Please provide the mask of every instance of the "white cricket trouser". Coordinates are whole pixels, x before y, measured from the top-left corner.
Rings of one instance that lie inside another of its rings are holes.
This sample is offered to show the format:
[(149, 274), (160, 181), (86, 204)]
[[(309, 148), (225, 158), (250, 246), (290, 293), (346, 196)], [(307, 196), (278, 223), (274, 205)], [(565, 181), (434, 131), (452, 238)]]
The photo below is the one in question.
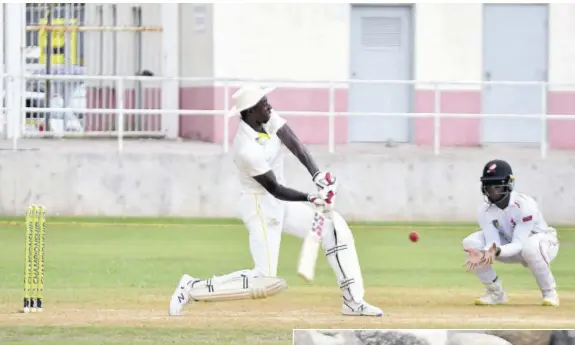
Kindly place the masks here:
[(303, 239), (311, 229), (312, 224), (315, 213), (313, 209), (299, 202), (283, 202), (275, 198), (269, 194), (264, 195), (245, 195), (241, 196), (240, 213), (241, 218), (249, 232), (249, 239), (250, 249), (254, 263), (254, 269), (258, 274), (266, 276), (276, 276), (280, 249), (281, 236), (283, 231)]
[[(241, 276), (253, 277), (258, 276), (277, 276), (277, 271), (282, 231), (303, 239), (311, 231), (316, 213), (312, 208), (300, 202), (285, 202), (278, 200), (269, 194), (261, 195), (245, 194), (240, 197), (240, 216), (249, 232), (249, 244), (254, 264), (254, 268), (234, 272), (220, 276), (214, 276), (211, 280), (215, 282), (223, 282)], [(325, 219), (322, 240), (322, 246), (327, 259), (335, 274), (344, 299), (348, 301), (363, 302), (364, 294), (363, 280), (355, 246), (353, 235), (347, 224), (338, 212), (334, 212), (333, 220)]]
[[(550, 290), (556, 288), (556, 283), (550, 268), (550, 264), (558, 254), (559, 244), (556, 233), (539, 233), (531, 235), (523, 246), (522, 252), (514, 256), (505, 258), (497, 257), (496, 260), (503, 263), (512, 263), (521, 264), (530, 269), (538, 284), (542, 290)], [(478, 231), (473, 233), (463, 240), (462, 244), (464, 248), (484, 249), (486, 245), (486, 241), (482, 231)], [(482, 282), (487, 284), (493, 282), (497, 276), (491, 265), (474, 271)], [(501, 236), (499, 245), (504, 245), (510, 242)]]

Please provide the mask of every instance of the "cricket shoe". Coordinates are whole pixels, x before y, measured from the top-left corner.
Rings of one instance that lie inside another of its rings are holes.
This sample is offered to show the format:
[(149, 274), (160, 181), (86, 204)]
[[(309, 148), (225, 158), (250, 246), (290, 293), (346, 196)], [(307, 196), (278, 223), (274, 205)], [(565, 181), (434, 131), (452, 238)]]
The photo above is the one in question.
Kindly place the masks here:
[(543, 291), (543, 298), (542, 305), (545, 306), (559, 306), (559, 298), (557, 293), (555, 289), (551, 290)]
[(475, 305), (490, 305), (503, 304), (508, 301), (508, 297), (503, 288), (500, 280), (498, 278), (497, 281), (493, 283), (485, 284), (486, 288), (485, 294), (481, 297), (475, 300)]
[(180, 279), (176, 288), (171, 297), (169, 308), (169, 316), (179, 316), (183, 308), (190, 300), (190, 289), (193, 285), (202, 280), (194, 278), (187, 274), (184, 274)]
[(365, 302), (358, 303), (352, 300), (348, 300), (344, 299), (341, 310), (341, 314), (347, 316), (361, 316), (382, 317), (384, 312), (379, 308)]

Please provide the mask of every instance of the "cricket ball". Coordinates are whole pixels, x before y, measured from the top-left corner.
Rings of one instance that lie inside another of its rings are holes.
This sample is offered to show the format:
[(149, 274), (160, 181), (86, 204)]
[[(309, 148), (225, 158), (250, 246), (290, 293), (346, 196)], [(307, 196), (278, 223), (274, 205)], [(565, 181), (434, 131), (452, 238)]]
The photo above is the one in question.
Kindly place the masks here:
[(409, 239), (413, 242), (417, 242), (419, 238), (419, 234), (416, 232), (414, 231), (409, 234)]

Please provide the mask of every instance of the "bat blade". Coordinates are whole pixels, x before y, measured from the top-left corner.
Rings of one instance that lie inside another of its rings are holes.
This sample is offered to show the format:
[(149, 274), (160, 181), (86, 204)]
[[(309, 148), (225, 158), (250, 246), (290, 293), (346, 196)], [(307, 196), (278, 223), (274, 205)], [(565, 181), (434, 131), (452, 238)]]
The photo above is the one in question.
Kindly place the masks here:
[(298, 275), (308, 282), (312, 282), (314, 278), (315, 274), (315, 270), (320, 244), (321, 238), (313, 233), (305, 237), (303, 242), (300, 254), (298, 266)]
[[(323, 227), (324, 226), (322, 218), (316, 214), (316, 217), (312, 229), (304, 239), (300, 253), (298, 265), (298, 275), (308, 282), (312, 282), (314, 278), (318, 254), (321, 244), (321, 239)], [(322, 215), (328, 219), (332, 219), (334, 200), (332, 197), (331, 203), (318, 209), (318, 214)]]

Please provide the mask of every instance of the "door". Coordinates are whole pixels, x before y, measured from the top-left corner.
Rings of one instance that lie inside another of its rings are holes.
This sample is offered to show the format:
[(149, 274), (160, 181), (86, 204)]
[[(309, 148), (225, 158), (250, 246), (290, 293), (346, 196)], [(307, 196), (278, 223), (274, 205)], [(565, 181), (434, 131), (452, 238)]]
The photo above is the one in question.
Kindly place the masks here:
[[(412, 49), (413, 45), (412, 24), (412, 6), (352, 6), (350, 26), (350, 49), (351, 79), (368, 80), (412, 80)], [(413, 86), (406, 84), (386, 84), (350, 83), (349, 88), (349, 112), (406, 113), (412, 112), (412, 94)], [(349, 142), (381, 142), (390, 140), (397, 142), (409, 142), (411, 135), (411, 121), (409, 117), (392, 116), (359, 116), (351, 115), (348, 122)]]
[[(501, 81), (547, 81), (548, 21), (548, 5), (514, 4), (501, 5), (497, 4), (486, 4), (483, 8), (483, 50), (484, 80)], [(483, 87), (482, 98), (483, 108), (482, 112), (486, 114), (540, 114), (545, 111), (542, 97), (543, 87), (539, 85), (492, 85)], [(515, 118), (482, 118), (483, 143), (535, 143), (541, 140), (541, 119)]]

